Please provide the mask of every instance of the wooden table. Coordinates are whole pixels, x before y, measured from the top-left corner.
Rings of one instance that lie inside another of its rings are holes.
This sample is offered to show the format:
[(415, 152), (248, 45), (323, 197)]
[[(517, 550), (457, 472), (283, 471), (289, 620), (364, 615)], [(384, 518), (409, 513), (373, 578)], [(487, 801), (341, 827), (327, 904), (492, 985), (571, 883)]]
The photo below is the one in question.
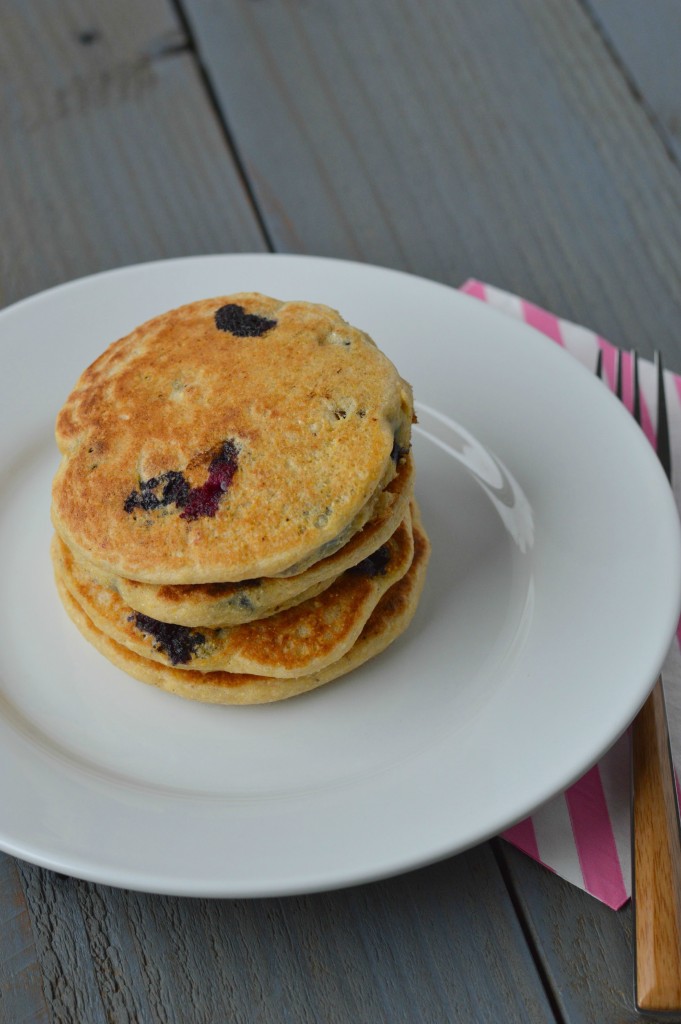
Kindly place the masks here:
[[(662, 350), (670, 367), (681, 369), (681, 101), (678, 64), (681, 18), (678, 0), (195, 0), (5, 0), (0, 13), (0, 301), (3, 305), (70, 278), (125, 264), (194, 253), (268, 250), (329, 255), (388, 265), (455, 285), (475, 275), (589, 325), (620, 345)], [(132, 1022), (351, 1024), (442, 1022), (625, 1022), (637, 1019), (632, 1004), (631, 911), (612, 912), (529, 861), (500, 840), (395, 879), (328, 894), (252, 901), (163, 898), (68, 879), (0, 854), (0, 1020), (5, 1024)]]

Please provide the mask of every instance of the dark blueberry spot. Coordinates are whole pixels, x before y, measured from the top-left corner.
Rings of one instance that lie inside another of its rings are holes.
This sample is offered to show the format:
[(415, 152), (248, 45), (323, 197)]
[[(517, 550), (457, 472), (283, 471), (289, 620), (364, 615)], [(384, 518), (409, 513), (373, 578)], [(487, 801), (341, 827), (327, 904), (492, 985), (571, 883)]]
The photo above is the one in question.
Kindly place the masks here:
[(220, 500), (229, 487), (238, 467), (238, 449), (234, 441), (229, 440), (224, 442), (209, 464), (208, 477), (205, 483), (198, 487), (192, 488), (182, 472), (171, 470), (158, 477), (152, 477), (145, 481), (140, 481), (139, 490), (133, 490), (124, 501), (124, 509), (126, 513), (131, 513), (138, 508), (148, 512), (174, 504), (178, 509), (182, 509), (181, 518), (194, 520), (202, 516), (215, 516)]
[(188, 663), (196, 651), (205, 641), (205, 636), (188, 627), (161, 622), (143, 614), (136, 612), (128, 618), (141, 632), (154, 638), (154, 648), (161, 650), (168, 658), (173, 665)]
[(160, 499), (150, 490), (143, 489), (140, 491), (133, 491), (129, 494), (124, 503), (124, 510), (128, 514), (139, 508), (145, 511), (151, 511), (157, 508), (161, 505)]
[(410, 446), (401, 446), (396, 439), (395, 439), (391, 453), (391, 458), (395, 463), (399, 462), (401, 458), (405, 457), (410, 452)]
[(166, 505), (174, 503), (178, 508), (182, 508), (186, 505), (191, 489), (189, 484), (186, 480), (181, 472), (175, 471), (170, 471), (164, 475), (165, 484), (163, 488), (162, 497), (162, 503)]
[(254, 607), (252, 602), (247, 595), (243, 593), (238, 593), (237, 603), (239, 608), (245, 611), (253, 611)]
[(212, 517), (216, 514), (223, 491), (221, 485), (210, 479), (203, 485), (191, 490), (180, 518), (190, 521), (203, 517)]
[(385, 575), (386, 569), (390, 562), (390, 551), (388, 545), (383, 545), (362, 561), (347, 571), (351, 573), (364, 576), (371, 578), (381, 575)]
[(234, 441), (230, 439), (224, 442), (218, 454), (214, 456), (209, 465), (209, 473), (219, 471), (220, 467), (227, 466), (233, 466), (234, 471), (236, 470), (239, 450)]
[(277, 321), (256, 315), (247, 313), (243, 307), (236, 304), (228, 304), (219, 308), (215, 314), (216, 327), (220, 330), (241, 337), (254, 337), (261, 336), (275, 326)]
[(227, 491), (238, 468), (238, 450), (232, 439), (224, 442), (219, 452), (212, 460), (209, 466), (209, 475), (207, 480), (204, 484), (189, 491), (181, 518), (191, 521), (204, 516), (213, 517), (216, 513), (223, 494)]
[[(140, 491), (134, 490), (129, 494), (124, 503), (124, 509), (128, 514), (138, 508), (148, 512), (173, 503), (181, 507), (182, 497), (188, 495), (190, 488), (182, 474), (174, 471), (161, 475), (163, 476), (150, 478), (145, 481), (140, 481)], [(162, 495), (158, 496), (157, 489), (163, 485)]]

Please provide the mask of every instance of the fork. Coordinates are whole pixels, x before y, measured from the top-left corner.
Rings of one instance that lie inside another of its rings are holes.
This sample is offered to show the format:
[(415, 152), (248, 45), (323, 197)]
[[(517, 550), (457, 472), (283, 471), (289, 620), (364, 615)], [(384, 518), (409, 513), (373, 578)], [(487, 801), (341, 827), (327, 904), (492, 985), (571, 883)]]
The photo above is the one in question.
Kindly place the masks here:
[[(681, 1013), (681, 833), (662, 682), (659, 676), (650, 694), (634, 721), (632, 728), (632, 880), (635, 938), (635, 1004), (640, 1013)], [(662, 360), (659, 353), (655, 353), (658, 399), (657, 454), (671, 482), (671, 457)], [(638, 355), (632, 352), (633, 417), (641, 425), (641, 402)], [(622, 400), (623, 359), (618, 349), (616, 361), (616, 395)], [(596, 373), (603, 379), (602, 352), (599, 351)]]

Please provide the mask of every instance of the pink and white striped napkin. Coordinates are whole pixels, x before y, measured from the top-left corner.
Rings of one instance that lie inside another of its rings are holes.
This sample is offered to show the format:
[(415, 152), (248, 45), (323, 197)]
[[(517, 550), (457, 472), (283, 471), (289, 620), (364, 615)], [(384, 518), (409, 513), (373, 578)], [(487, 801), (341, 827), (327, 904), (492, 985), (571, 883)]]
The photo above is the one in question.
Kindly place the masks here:
[[(588, 892), (616, 910), (626, 904), (631, 892), (630, 841), (630, 738), (625, 734), (604, 756), (602, 760), (566, 791), (505, 832), (503, 838), (554, 872)], [(462, 291), (517, 319), (523, 320), (563, 347), (591, 370), (595, 369), (598, 351), (602, 350), (606, 383), (614, 390), (615, 347), (589, 329), (562, 319), (516, 296), (471, 278), (462, 287)], [(662, 669), (674, 761), (678, 778), (681, 772), (681, 623)], [(677, 508), (681, 507), (681, 377), (664, 372), (673, 465), (677, 467), (675, 493)], [(657, 394), (656, 373), (652, 363), (641, 361), (640, 370), (642, 426), (647, 437), (654, 445), (657, 416)], [(630, 355), (624, 354), (624, 402), (632, 411)]]

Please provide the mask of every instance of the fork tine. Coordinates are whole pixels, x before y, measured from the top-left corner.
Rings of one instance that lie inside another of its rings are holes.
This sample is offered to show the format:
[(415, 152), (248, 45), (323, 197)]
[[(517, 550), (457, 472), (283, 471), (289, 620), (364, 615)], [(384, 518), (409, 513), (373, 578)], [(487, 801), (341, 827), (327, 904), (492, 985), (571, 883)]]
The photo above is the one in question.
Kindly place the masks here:
[(615, 393), (618, 399), (622, 400), (623, 394), (623, 364), (622, 351), (618, 348), (616, 351), (615, 378), (616, 383), (615, 388)]
[[(622, 399), (622, 367), (621, 350), (615, 349), (615, 368), (616, 394), (618, 398)], [(597, 355), (596, 364), (594, 372), (597, 378), (608, 385), (604, 369), (604, 354), (603, 349), (599, 347)]]
[(658, 404), (656, 442), (656, 451), (667, 476), (671, 481), (671, 449), (664, 379), (664, 371), (661, 353), (656, 350), (654, 354), (654, 362), (657, 373), (657, 394)]
[[(667, 476), (671, 481), (671, 446), (665, 389), (663, 360), (660, 352), (656, 350), (653, 354), (657, 377), (657, 410), (656, 451)], [(632, 388), (633, 402), (632, 413), (637, 423), (641, 424), (641, 400), (638, 353), (632, 349)], [(615, 349), (615, 394), (621, 401), (623, 397), (623, 359), (621, 349)], [(599, 348), (596, 361), (595, 374), (600, 380), (604, 381), (604, 369), (603, 350)]]
[(631, 353), (632, 359), (632, 376), (633, 398), (632, 414), (637, 424), (641, 426), (641, 406), (640, 391), (639, 368), (639, 360), (637, 351), (633, 349)]

